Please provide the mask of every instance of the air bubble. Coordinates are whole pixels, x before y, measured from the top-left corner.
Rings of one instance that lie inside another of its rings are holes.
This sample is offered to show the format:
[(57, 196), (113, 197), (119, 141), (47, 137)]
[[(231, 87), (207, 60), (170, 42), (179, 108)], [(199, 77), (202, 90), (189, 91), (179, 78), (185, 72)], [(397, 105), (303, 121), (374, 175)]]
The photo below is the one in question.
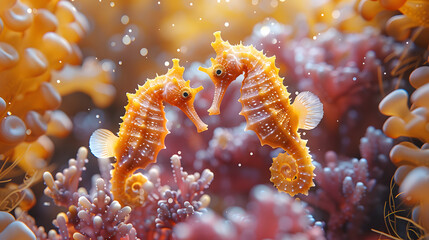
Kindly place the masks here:
[(129, 35), (125, 35), (124, 37), (123, 35), (122, 42), (124, 45), (129, 45), (131, 43), (131, 39)]
[(125, 25), (129, 23), (129, 17), (127, 15), (123, 15), (121, 18), (121, 23)]
[(143, 56), (145, 56), (149, 53), (148, 52), (147, 48), (141, 48), (140, 50), (140, 54)]

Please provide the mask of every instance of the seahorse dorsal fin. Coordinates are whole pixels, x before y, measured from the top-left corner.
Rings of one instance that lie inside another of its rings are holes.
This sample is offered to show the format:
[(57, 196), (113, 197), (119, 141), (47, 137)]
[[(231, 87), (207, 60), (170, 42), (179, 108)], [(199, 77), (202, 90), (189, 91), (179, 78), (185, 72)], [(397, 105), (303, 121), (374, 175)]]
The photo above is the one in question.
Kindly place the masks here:
[(115, 154), (114, 150), (117, 142), (118, 141), (118, 137), (113, 134), (112, 132), (106, 129), (97, 129), (91, 136), (90, 138), (89, 145), (91, 152), (98, 158), (106, 158), (113, 157)]
[(306, 91), (298, 94), (294, 101), (292, 105), (294, 112), (299, 115), (299, 119), (298, 128), (307, 130), (311, 130), (317, 126), (321, 120), (323, 116), (323, 105), (320, 101), (318, 97), (310, 92)]

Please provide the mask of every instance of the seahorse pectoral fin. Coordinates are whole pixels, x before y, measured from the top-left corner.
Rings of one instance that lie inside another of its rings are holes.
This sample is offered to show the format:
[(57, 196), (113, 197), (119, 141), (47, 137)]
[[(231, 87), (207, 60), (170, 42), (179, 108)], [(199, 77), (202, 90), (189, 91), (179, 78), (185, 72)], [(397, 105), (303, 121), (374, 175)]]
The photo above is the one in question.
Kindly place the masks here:
[(98, 158), (106, 158), (113, 157), (115, 154), (115, 147), (118, 140), (118, 137), (116, 136), (110, 131), (106, 129), (97, 129), (91, 136), (90, 138), (89, 145), (91, 152)]
[(298, 116), (299, 120), (298, 127), (299, 128), (307, 130), (311, 130), (317, 126), (323, 117), (323, 105), (320, 101), (318, 97), (310, 92), (306, 91), (298, 94), (294, 101), (292, 105), (294, 111)]

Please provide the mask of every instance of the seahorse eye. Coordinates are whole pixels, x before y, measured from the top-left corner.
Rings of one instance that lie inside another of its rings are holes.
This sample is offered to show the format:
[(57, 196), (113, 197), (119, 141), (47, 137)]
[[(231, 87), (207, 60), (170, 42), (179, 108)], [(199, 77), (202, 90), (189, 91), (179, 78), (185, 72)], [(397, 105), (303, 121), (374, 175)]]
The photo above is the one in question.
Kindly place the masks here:
[(225, 74), (226, 73), (223, 65), (219, 64), (218, 64), (214, 66), (213, 69), (213, 75), (215, 75), (217, 77), (223, 77)]
[(185, 98), (189, 97), (189, 92), (185, 91), (182, 93), (183, 98), (184, 97)]

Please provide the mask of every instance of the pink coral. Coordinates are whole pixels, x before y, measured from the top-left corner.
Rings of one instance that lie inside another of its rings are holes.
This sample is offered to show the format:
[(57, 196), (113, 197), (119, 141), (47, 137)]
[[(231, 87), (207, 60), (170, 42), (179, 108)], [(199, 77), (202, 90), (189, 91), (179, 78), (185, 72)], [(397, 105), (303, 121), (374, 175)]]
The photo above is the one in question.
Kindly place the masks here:
[(145, 201), (142, 206), (133, 209), (129, 222), (135, 226), (139, 237), (143, 239), (147, 239), (172, 238), (172, 229), (177, 223), (182, 222), (191, 216), (196, 215), (200, 215), (210, 203), (210, 197), (203, 192), (208, 188), (213, 178), (213, 174), (210, 170), (206, 169), (201, 173), (189, 174), (182, 169), (180, 159), (182, 158), (176, 154), (171, 157), (171, 166), (173, 170), (173, 176), (178, 188), (177, 190), (170, 189), (170, 187), (161, 185), (159, 168), (155, 166), (148, 171), (148, 182), (144, 184), (143, 188), (146, 196)]
[(370, 220), (367, 216), (371, 209), (381, 205), (380, 193), (386, 193), (385, 180), (386, 175), (392, 172), (388, 159), (388, 153), (393, 144), (392, 140), (382, 134), (380, 130), (376, 130), (372, 127), (369, 127), (364, 138), (361, 139), (360, 150), (361, 148), (361, 156), (368, 158), (355, 159), (344, 159), (340, 157), (334, 152), (330, 151), (325, 154), (324, 164), (315, 163), (316, 167), (315, 172), (316, 191), (302, 197), (304, 201), (328, 214), (327, 225), (327, 235), (329, 239), (359, 239), (364, 233), (362, 226), (367, 225)]
[(188, 221), (177, 225), (174, 230), (178, 238), (191, 240), (202, 239), (217, 239), (221, 240), (244, 239), (311, 239), (318, 240), (325, 239), (320, 223), (314, 223), (314, 219), (309, 215), (301, 202), (292, 198), (288, 195), (275, 192), (273, 188), (262, 185), (255, 186), (251, 193), (251, 199), (246, 210), (238, 207), (233, 207), (226, 210), (225, 213), (227, 220), (221, 218), (210, 212), (192, 218)]
[(44, 193), (53, 199), (56, 205), (69, 208), (66, 213), (59, 213), (54, 221), (54, 225), (58, 228), (59, 232), (51, 231), (47, 235), (42, 228), (38, 227), (32, 218), (24, 213), (27, 225), (42, 239), (67, 239), (72, 237), (76, 239), (94, 239), (98, 238), (109, 239), (139, 239), (155, 239), (162, 237), (172, 238), (172, 229), (177, 223), (182, 222), (193, 215), (200, 215), (210, 202), (210, 197), (204, 193), (213, 179), (213, 173), (207, 169), (200, 173), (189, 174), (182, 169), (180, 161), (181, 157), (177, 155), (171, 156), (171, 165), (173, 169), (173, 176), (177, 185), (178, 190), (172, 190), (170, 186), (161, 184), (159, 167), (155, 166), (148, 170), (145, 182), (142, 193), (143, 205), (134, 209), (127, 206), (121, 206), (113, 197), (109, 184), (111, 165), (107, 159), (99, 159), (101, 178), (96, 177), (93, 185), (94, 189), (89, 194), (84, 188), (78, 188), (87, 160), (87, 148), (81, 147), (78, 152), (77, 158), (69, 160), (69, 167), (64, 169), (62, 173), (57, 173), (55, 181), (50, 172), (45, 172), (44, 179), (47, 186)]
[[(78, 190), (78, 186), (81, 179), (82, 170), (84, 171), (88, 153), (86, 148), (82, 147), (78, 150), (77, 158), (69, 160), (69, 167), (65, 169), (62, 173), (57, 173), (55, 181), (49, 172), (45, 172), (44, 179), (47, 186), (44, 193), (54, 199), (55, 205), (68, 207), (68, 213), (59, 213), (54, 223), (59, 230), (59, 234), (62, 239), (68, 239), (72, 237), (75, 239), (95, 239), (99, 238), (108, 239), (120, 239), (123, 237), (130, 239), (136, 239), (136, 231), (131, 224), (124, 223), (131, 211), (131, 208), (126, 206), (122, 207), (117, 201), (114, 201), (112, 194), (102, 178), (96, 179), (94, 195), (90, 196), (86, 191)], [(50, 235), (55, 235), (51, 232)]]

